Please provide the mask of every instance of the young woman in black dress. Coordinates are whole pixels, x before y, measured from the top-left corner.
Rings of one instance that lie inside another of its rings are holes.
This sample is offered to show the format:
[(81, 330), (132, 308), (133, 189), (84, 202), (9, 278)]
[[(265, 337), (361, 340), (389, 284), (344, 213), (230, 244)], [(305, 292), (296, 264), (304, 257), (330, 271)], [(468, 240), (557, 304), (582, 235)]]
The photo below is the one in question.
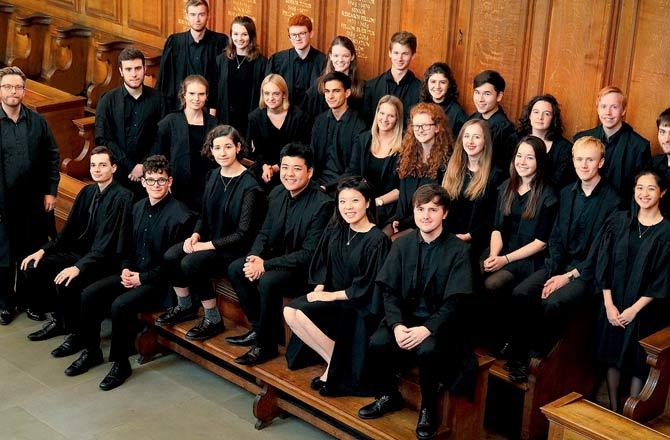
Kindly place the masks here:
[(399, 98), (392, 95), (385, 95), (378, 103), (371, 130), (361, 134), (355, 146), (347, 172), (348, 175), (357, 175), (365, 177), (373, 189), (375, 203), (377, 207), (377, 224), (381, 229), (390, 222), (394, 214), (399, 193), (399, 179), (396, 171), (399, 154), (402, 148), (403, 128), (403, 105)]
[(311, 129), (308, 116), (296, 106), (290, 105), (288, 95), (288, 87), (284, 79), (279, 74), (270, 74), (265, 77), (261, 85), (261, 95), (258, 108), (249, 114), (249, 123), (247, 135), (247, 144), (251, 146), (256, 163), (256, 170), (263, 182), (273, 187), (279, 183), (279, 156), (281, 149), (289, 142), (300, 142), (309, 144), (311, 136)]
[(619, 392), (621, 377), (631, 378), (630, 396), (637, 397), (650, 370), (645, 361), (647, 355), (637, 341), (669, 325), (670, 321), (667, 300), (670, 290), (670, 223), (660, 212), (659, 203), (667, 188), (667, 182), (655, 171), (643, 171), (635, 177), (634, 198), (636, 209), (631, 213), (623, 211), (614, 213), (603, 227), (601, 237), (598, 242), (595, 283), (603, 298), (603, 303), (599, 313), (597, 340), (597, 359), (607, 367), (607, 382), (611, 409), (619, 412)]
[(447, 116), (449, 126), (453, 138), (457, 136), (463, 124), (468, 120), (468, 116), (458, 102), (458, 90), (456, 82), (450, 67), (445, 63), (437, 62), (428, 67), (421, 82), (420, 97), (420, 102), (434, 103), (439, 105), (444, 111)]
[[(390, 240), (373, 222), (375, 208), (371, 188), (365, 179), (359, 176), (341, 178), (337, 188), (337, 208), (330, 225), (326, 228), (311, 263), (309, 273), (310, 284), (315, 285), (314, 290), (305, 296), (296, 299), (284, 308), (284, 317), (296, 337), (316, 352), (327, 364), (324, 373), (312, 379), (311, 386), (325, 395), (366, 395), (370, 392), (365, 385), (370, 383), (366, 378), (365, 358), (369, 337), (379, 323), (379, 315), (383, 310), (382, 299), (374, 297), (374, 284), (377, 273), (384, 261), (390, 247)], [(287, 356), (291, 367), (290, 353), (296, 351), (295, 347), (288, 347)], [(290, 345), (296, 345), (299, 341), (291, 341)]]

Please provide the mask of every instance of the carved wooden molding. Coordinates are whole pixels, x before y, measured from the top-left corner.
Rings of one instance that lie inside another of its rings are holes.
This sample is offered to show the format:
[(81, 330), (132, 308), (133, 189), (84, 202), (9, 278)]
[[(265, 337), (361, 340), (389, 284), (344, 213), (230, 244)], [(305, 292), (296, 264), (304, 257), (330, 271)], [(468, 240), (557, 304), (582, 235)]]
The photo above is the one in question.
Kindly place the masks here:
[(86, 15), (110, 21), (114, 23), (121, 23), (122, 7), (122, 0), (115, 0), (111, 8), (109, 9), (103, 9), (93, 6), (91, 6), (90, 2), (87, 2), (85, 8), (85, 13)]
[(114, 40), (107, 42), (98, 42), (96, 50), (96, 59), (99, 63), (98, 66), (102, 72), (100, 79), (96, 78), (93, 83), (87, 88), (87, 108), (94, 111), (101, 96), (107, 91), (121, 84), (121, 79), (118, 67), (118, 56), (122, 50), (133, 46), (132, 42), (124, 40)]
[(42, 14), (33, 14), (16, 18), (16, 34), (27, 37), (27, 44), (23, 53), (18, 54), (14, 52), (19, 49), (15, 47), (13, 56), (7, 61), (7, 65), (19, 67), (25, 73), (28, 78), (38, 78), (41, 72), (45, 40), (51, 20), (49, 16)]
[(4, 65), (6, 61), (7, 57), (7, 47), (9, 27), (9, 21), (11, 16), (14, 12), (14, 5), (2, 3), (0, 3), (0, 65)]
[(89, 166), (90, 152), (95, 146), (94, 134), (95, 126), (95, 117), (87, 117), (73, 120), (72, 122), (78, 131), (78, 136), (84, 140), (83, 147), (76, 157), (72, 158), (70, 157), (62, 159), (60, 172), (75, 178), (86, 179), (89, 174)]
[(44, 77), (45, 81), (50, 85), (66, 92), (77, 95), (83, 92), (86, 86), (86, 76), (87, 70), (88, 50), (91, 34), (91, 30), (85, 27), (75, 25), (65, 28), (60, 28), (56, 30), (53, 36), (53, 45), (49, 64), (50, 66)]

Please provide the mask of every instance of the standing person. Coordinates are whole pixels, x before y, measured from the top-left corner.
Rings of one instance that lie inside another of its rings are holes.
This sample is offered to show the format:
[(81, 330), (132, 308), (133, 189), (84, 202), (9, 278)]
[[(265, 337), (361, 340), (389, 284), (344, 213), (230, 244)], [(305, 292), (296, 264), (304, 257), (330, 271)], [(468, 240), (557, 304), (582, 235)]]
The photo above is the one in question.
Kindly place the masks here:
[(314, 173), (313, 180), (328, 192), (334, 191), (338, 180), (346, 171), (352, 156), (352, 152), (360, 134), (366, 129), (365, 123), (356, 110), (349, 108), (348, 99), (351, 94), (351, 80), (345, 73), (335, 71), (328, 74), (323, 78), (323, 88), (325, 99), (329, 109), (318, 116), (312, 129), (311, 146), (314, 153)]
[(98, 103), (95, 120), (95, 141), (97, 146), (106, 146), (112, 151), (117, 161), (116, 179), (136, 194), (139, 199), (147, 193), (141, 185), (143, 174), (142, 163), (147, 156), (156, 138), (157, 124), (165, 114), (165, 102), (160, 92), (143, 84), (146, 71), (144, 54), (139, 50), (132, 48), (125, 48), (119, 55), (119, 71), (123, 80), (122, 85), (104, 94)]
[(417, 40), (414, 34), (404, 31), (394, 33), (389, 44), (389, 57), (391, 61), (391, 68), (379, 76), (368, 81), (365, 86), (363, 108), (362, 112), (367, 121), (372, 122), (379, 99), (386, 95), (394, 95), (402, 101), (404, 110), (403, 121), (408, 122), (410, 109), (419, 101), (421, 83), (410, 69), (410, 65), (416, 54), (417, 46)]
[(246, 16), (236, 16), (231, 23), (231, 36), (224, 52), (216, 57), (216, 61), (218, 73), (215, 84), (212, 84), (212, 90), (217, 93), (217, 117), (221, 123), (235, 127), (244, 138), (247, 129), (249, 112), (257, 108), (260, 101), (261, 84), (265, 75), (267, 60), (262, 54), (257, 42), (256, 26), (252, 19)]
[(280, 157), (280, 176), (282, 185), (275, 187), (270, 194), (268, 211), (263, 224), (247, 256), (234, 261), (228, 268), (229, 277), (245, 314), (252, 325), (251, 331), (238, 336), (225, 338), (228, 343), (243, 346), (251, 346), (250, 350), (234, 361), (243, 365), (256, 365), (277, 357), (281, 331), (282, 296), (293, 293), (298, 295), (306, 290), (307, 280), (306, 274), (308, 267), (333, 208), (331, 199), (310, 182), (313, 172), (313, 156), (310, 148), (304, 144), (290, 143), (283, 148)]
[(451, 69), (446, 63), (437, 62), (428, 67), (421, 82), (420, 97), (421, 102), (434, 103), (440, 105), (446, 114), (453, 138), (457, 137), (463, 124), (468, 120), (468, 117), (458, 101), (459, 94), (457, 85)]
[(266, 75), (273, 73), (281, 75), (288, 85), (288, 99), (295, 105), (299, 107), (303, 106), (307, 90), (316, 80), (320, 75), (326, 62), (326, 56), (320, 51), (311, 45), (311, 40), (314, 36), (312, 20), (303, 14), (296, 14), (289, 19), (288, 26), (288, 37), (293, 47), (276, 53), (269, 58), (266, 71)]
[[(55, 230), (53, 213), (60, 176), (59, 171), (59, 152), (53, 136), (44, 118), (23, 105), (26, 77), (19, 67), (5, 67), (0, 70), (0, 295), (0, 325), (8, 325), (15, 317), (17, 301), (25, 302), (28, 298), (23, 290), (23, 276), (17, 276), (17, 264), (29, 253), (46, 242), (50, 231)], [(43, 311), (28, 302), (27, 317), (36, 320), (44, 320)], [(14, 279), (17, 279), (17, 291), (14, 292)]]
[(427, 103), (420, 103), (412, 108), (410, 115), (411, 124), (404, 134), (398, 167), (399, 185), (399, 196), (395, 215), (391, 224), (384, 228), (384, 232), (393, 239), (397, 238), (397, 234), (412, 228), (414, 224), (412, 212), (412, 198), (414, 193), (420, 186), (431, 183), (441, 183), (452, 151), (453, 144), (448, 127), (445, 114), (437, 104)]
[(575, 182), (576, 178), (575, 169), (572, 162), (572, 144), (563, 137), (563, 126), (560, 108), (557, 99), (549, 94), (534, 96), (523, 108), (519, 120), (517, 131), (518, 138), (530, 135), (538, 137), (544, 141), (548, 157), (547, 183), (553, 186), (555, 190), (559, 191), (567, 185)]
[(472, 273), (468, 244), (445, 231), (442, 224), (449, 211), (449, 198), (444, 189), (436, 184), (421, 186), (413, 196), (412, 203), (417, 230), (395, 241), (376, 281), (384, 300), (385, 318), (369, 340), (369, 355), (378, 390), (375, 401), (359, 409), (358, 416), (363, 419), (373, 419), (403, 408), (403, 399), (398, 390), (398, 371), (410, 361), (418, 364), (421, 399), (416, 434), (418, 439), (430, 439), (436, 434), (438, 386), (441, 382), (446, 389), (454, 391), (463, 386), (463, 379), (476, 365), (467, 336), (469, 317), (469, 298), (473, 292)]
[(50, 353), (55, 357), (69, 356), (83, 349), (83, 341), (74, 332), (80, 328), (80, 296), (82, 289), (93, 282), (118, 270), (126, 249), (131, 219), (132, 193), (113, 179), (116, 168), (114, 157), (107, 147), (101, 146), (93, 149), (90, 158), (90, 171), (94, 183), (85, 186), (77, 196), (65, 224), (56, 239), (45, 244), (38, 250), (23, 259), (21, 269), (25, 271), (33, 301), (39, 304), (42, 310), (55, 311), (52, 318), (43, 328), (28, 335), (28, 339), (35, 341), (45, 340), (66, 333), (71, 333), (62, 344)]
[(351, 93), (347, 101), (350, 107), (358, 111), (361, 111), (365, 82), (360, 76), (358, 69), (358, 61), (355, 47), (353, 42), (346, 36), (339, 35), (334, 38), (331, 44), (327, 55), (328, 59), (323, 73), (307, 91), (303, 110), (309, 115), (312, 120), (329, 108), (325, 100), (323, 86), (323, 80), (326, 75), (334, 71), (342, 72), (349, 76), (352, 84), (351, 89)]
[(199, 307), (191, 297), (196, 296), (203, 304), (205, 317), (186, 333), (187, 339), (204, 340), (224, 331), (224, 324), (217, 306), (212, 280), (226, 275), (230, 263), (246, 253), (259, 228), (265, 207), (263, 191), (251, 172), (240, 163), (243, 145), (239, 132), (231, 126), (221, 125), (210, 132), (202, 150), (220, 166), (209, 174), (205, 191), (201, 215), (192, 235), (183, 242), (172, 246), (165, 255), (166, 263), (171, 269), (169, 274), (178, 300), (177, 305), (158, 317), (155, 324), (163, 326), (170, 325), (195, 318)]
[(597, 289), (602, 292), (603, 304), (599, 311), (596, 358), (607, 367), (607, 382), (611, 409), (618, 412), (621, 377), (631, 378), (630, 397), (638, 397), (649, 369), (645, 362), (646, 354), (637, 341), (665, 327), (670, 323), (666, 301), (670, 290), (670, 222), (661, 215), (659, 201), (667, 189), (665, 181), (654, 171), (643, 171), (634, 178), (634, 201), (637, 212), (617, 212), (605, 225), (598, 246), (595, 280)]
[(454, 151), (449, 161), (442, 184), (449, 196), (451, 209), (447, 226), (448, 231), (470, 244), (474, 262), (477, 260), (488, 244), (495, 216), (497, 189), (503, 179), (503, 173), (493, 165), (492, 154), (493, 147), (488, 123), (483, 120), (471, 120), (465, 122), (454, 145)]
[(294, 334), (286, 353), (289, 368), (294, 368), (293, 364), (302, 342), (314, 350), (327, 364), (325, 372), (311, 381), (310, 386), (324, 395), (367, 395), (370, 391), (370, 377), (366, 359), (368, 339), (379, 323), (379, 315), (384, 312), (381, 297), (374, 294), (376, 277), (390, 248), (390, 240), (373, 222), (375, 208), (372, 198), (372, 189), (365, 179), (359, 176), (343, 177), (338, 183), (336, 193), (337, 207), (332, 220), (322, 236), (309, 268), (309, 284), (315, 286), (311, 292), (294, 300), (284, 308), (284, 317)]
[[(666, 182), (670, 182), (670, 107), (661, 113), (656, 120), (657, 130), (657, 134), (659, 145), (663, 153), (653, 157), (651, 163), (651, 167), (658, 172), (660, 176), (664, 178)], [(664, 217), (670, 218), (670, 196), (666, 195), (660, 200), (660, 209)]]
[(601, 174), (617, 190), (624, 201), (629, 202), (632, 196), (634, 176), (650, 161), (650, 142), (634, 131), (630, 125), (623, 121), (626, 112), (627, 98), (618, 87), (608, 86), (600, 90), (596, 103), (600, 125), (594, 128), (577, 133), (574, 137), (574, 141), (584, 136), (593, 136), (605, 144), (605, 162)]
[(271, 74), (265, 77), (261, 85), (261, 95), (258, 108), (251, 112), (248, 116), (247, 144), (251, 147), (256, 165), (257, 172), (270, 189), (279, 184), (279, 160), (280, 152), (286, 144), (293, 142), (309, 143), (310, 131), (309, 117), (298, 107), (290, 103), (288, 93), (288, 86), (282, 77), (277, 74)]
[(473, 78), (473, 100), (477, 111), (471, 115), (468, 119), (483, 119), (489, 123), (493, 145), (493, 156), (494, 164), (507, 174), (512, 157), (511, 150), (514, 146), (513, 142), (514, 126), (508, 118), (500, 105), (504, 95), (506, 84), (505, 80), (497, 71), (484, 70)]
[(83, 290), (80, 303), (82, 315), (81, 326), (76, 332), (83, 342), (84, 349), (79, 357), (64, 371), (67, 376), (76, 376), (84, 373), (94, 366), (103, 362), (103, 356), (100, 347), (100, 325), (111, 308), (112, 334), (109, 361), (114, 363), (109, 372), (98, 387), (106, 391), (118, 387), (131, 375), (132, 371), (128, 358), (131, 354), (136, 334), (138, 313), (158, 308), (162, 303), (168, 288), (166, 280), (167, 271), (163, 259), (164, 252), (176, 242), (184, 239), (192, 227), (194, 216), (185, 205), (175, 199), (169, 192), (172, 181), (168, 160), (163, 156), (155, 155), (147, 158), (142, 164), (144, 172), (141, 182), (148, 196), (135, 204), (132, 211), (132, 239), (121, 265), (121, 271), (93, 283)]
[(376, 223), (378, 227), (383, 228), (390, 223), (394, 215), (399, 194), (399, 182), (397, 170), (399, 156), (402, 149), (403, 131), (403, 108), (400, 99), (392, 95), (386, 95), (379, 100), (371, 130), (362, 133), (353, 149), (350, 163), (346, 174), (363, 176), (370, 184), (372, 188), (377, 214)]
[(159, 122), (156, 142), (152, 150), (153, 154), (160, 154), (165, 156), (169, 159), (173, 177), (172, 194), (179, 200), (184, 203), (194, 212), (200, 212), (202, 205), (202, 197), (208, 172), (213, 168), (212, 160), (202, 154), (202, 146), (209, 131), (217, 125), (216, 118), (207, 113), (204, 108), (209, 90), (207, 81), (204, 77), (197, 75), (185, 77), (179, 92), (180, 107), (182, 111), (169, 114)]
[[(179, 91), (183, 80), (189, 75), (201, 75), (210, 83), (215, 84), (217, 78), (216, 58), (225, 48), (228, 43), (228, 37), (224, 34), (207, 29), (207, 21), (209, 17), (209, 6), (207, 0), (185, 0), (186, 19), (189, 27), (187, 31), (170, 35), (166, 40), (162, 55), (158, 77), (156, 83), (156, 88), (164, 94), (167, 112), (179, 111)], [(213, 92), (208, 98), (206, 105), (214, 115), (218, 106), (216, 101), (217, 95)]]

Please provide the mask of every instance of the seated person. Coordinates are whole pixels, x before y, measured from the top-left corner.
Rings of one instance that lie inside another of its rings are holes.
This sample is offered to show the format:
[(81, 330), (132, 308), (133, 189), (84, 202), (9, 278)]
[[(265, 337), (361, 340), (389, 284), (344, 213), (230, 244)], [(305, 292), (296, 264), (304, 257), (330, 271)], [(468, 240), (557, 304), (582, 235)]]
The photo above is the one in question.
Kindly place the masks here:
[(464, 122), (468, 120), (467, 115), (458, 101), (459, 94), (457, 85), (451, 69), (446, 63), (437, 62), (429, 66), (425, 73), (421, 83), (420, 96), (420, 102), (434, 103), (439, 105), (445, 112), (453, 138), (457, 137)]
[(418, 363), (421, 395), (421, 405), (416, 431), (418, 439), (429, 439), (435, 435), (437, 418), (437, 403), (439, 384), (452, 391), (461, 385), (456, 378), (461, 371), (466, 359), (474, 360), (471, 350), (466, 342), (468, 315), (467, 301), (473, 290), (469, 245), (444, 230), (442, 225), (449, 208), (449, 199), (445, 190), (436, 184), (421, 186), (413, 196), (414, 218), (418, 230), (396, 240), (377, 278), (377, 284), (383, 294), (385, 318), (369, 342), (370, 358), (378, 389), (378, 399), (358, 410), (358, 417), (365, 419), (372, 419), (402, 408), (403, 399), (398, 390), (398, 369), (410, 359)]
[(532, 274), (516, 286), (512, 292), (511, 321), (513, 325), (510, 355), (519, 362), (508, 362), (512, 380), (525, 381), (527, 377), (528, 356), (531, 351), (534, 356), (545, 356), (560, 337), (571, 317), (580, 310), (593, 291), (590, 283), (580, 277), (588, 261), (587, 257), (598, 232), (608, 217), (622, 205), (616, 191), (598, 174), (604, 163), (604, 144), (592, 137), (583, 137), (576, 141), (572, 148), (574, 165), (579, 181), (564, 188), (560, 193), (559, 210), (548, 244), (548, 254), (543, 267)]
[(277, 345), (280, 341), (281, 329), (282, 296), (293, 293), (298, 295), (307, 290), (307, 270), (320, 238), (332, 212), (332, 200), (311, 183), (313, 171), (313, 156), (310, 147), (299, 143), (289, 143), (283, 149), (280, 156), (280, 177), (282, 184), (274, 188), (270, 194), (268, 211), (263, 224), (247, 256), (234, 261), (228, 268), (228, 274), (243, 311), (252, 325), (252, 330), (240, 336), (225, 338), (230, 344), (253, 347), (234, 361), (243, 365), (255, 365), (276, 357), (278, 353)]
[(286, 355), (289, 367), (292, 368), (302, 346), (301, 341), (315, 351), (327, 364), (324, 373), (312, 379), (311, 386), (323, 395), (365, 395), (368, 391), (370, 371), (365, 363), (368, 340), (379, 322), (379, 314), (383, 313), (380, 296), (374, 294), (374, 282), (388, 252), (390, 240), (373, 222), (375, 207), (372, 198), (372, 189), (365, 179), (359, 176), (341, 178), (336, 191), (337, 208), (332, 220), (322, 236), (309, 270), (309, 284), (315, 286), (313, 291), (302, 297), (296, 299), (284, 308), (284, 316), (294, 335), (289, 344)]
[(350, 108), (347, 100), (351, 93), (351, 80), (347, 75), (341, 72), (332, 72), (323, 77), (323, 87), (325, 99), (329, 109), (319, 115), (316, 119), (312, 128), (311, 145), (314, 155), (314, 173), (313, 180), (328, 192), (334, 191), (339, 178), (344, 175), (352, 156), (352, 152), (360, 134), (367, 128), (356, 110)]
[(607, 368), (607, 382), (611, 410), (619, 412), (619, 391), (622, 377), (630, 380), (630, 396), (637, 397), (649, 372), (645, 352), (638, 341), (669, 325), (667, 301), (670, 290), (670, 222), (660, 214), (659, 201), (667, 189), (665, 181), (654, 171), (643, 171), (635, 178), (634, 199), (638, 213), (616, 212), (605, 225), (597, 250), (597, 261), (595, 267), (595, 284), (603, 299), (598, 318), (596, 354), (596, 359)]
[[(132, 193), (113, 179), (116, 168), (114, 156), (107, 147), (99, 146), (90, 151), (90, 172), (94, 183), (85, 186), (77, 196), (65, 224), (56, 239), (47, 243), (40, 249), (25, 258), (21, 264), (21, 269), (25, 271), (28, 285), (27, 291), (36, 296), (35, 303), (39, 301), (48, 305), (43, 309), (56, 311), (43, 328), (28, 335), (29, 340), (38, 341), (73, 332), (80, 328), (80, 296), (82, 289), (93, 282), (120, 270), (120, 265), (126, 250), (131, 225)], [(84, 348), (84, 342), (75, 334), (70, 334), (62, 344), (50, 353), (55, 357), (69, 356)]]
[(626, 113), (627, 98), (619, 88), (609, 86), (600, 90), (597, 101), (597, 111), (601, 124), (594, 128), (575, 134), (573, 141), (585, 136), (593, 136), (605, 144), (605, 163), (600, 173), (618, 192), (625, 204), (631, 200), (635, 176), (650, 160), (650, 142), (634, 131), (630, 125), (622, 120)]
[(227, 125), (219, 125), (210, 132), (203, 146), (203, 154), (216, 162), (220, 166), (209, 173), (204, 193), (201, 215), (192, 235), (184, 241), (171, 247), (165, 254), (165, 264), (170, 268), (166, 275), (173, 284), (178, 303), (157, 318), (156, 324), (162, 326), (171, 325), (195, 318), (199, 307), (192, 298), (193, 293), (204, 307), (204, 318), (186, 333), (186, 338), (193, 340), (204, 340), (223, 332), (224, 326), (217, 304), (212, 279), (224, 277), (231, 262), (245, 254), (258, 230), (265, 208), (265, 198), (261, 187), (251, 172), (240, 163), (242, 155), (242, 139), (236, 129)]
[[(657, 171), (660, 176), (664, 178), (666, 182), (670, 182), (670, 108), (668, 108), (659, 115), (656, 121), (659, 145), (663, 153), (653, 157), (651, 163), (651, 168)], [(661, 198), (660, 206), (661, 212), (665, 218), (670, 218), (670, 196), (667, 195)]]
[(410, 116), (411, 123), (403, 136), (402, 147), (398, 163), (399, 193), (395, 215), (392, 223), (384, 228), (384, 232), (393, 239), (400, 233), (414, 227), (412, 211), (412, 201), (413, 195), (417, 188), (425, 184), (434, 183), (441, 184), (453, 146), (453, 141), (450, 135), (445, 114), (437, 104), (427, 103), (419, 103), (413, 107)]
[(195, 219), (193, 213), (183, 204), (175, 199), (169, 192), (172, 180), (167, 159), (163, 156), (150, 156), (142, 163), (144, 174), (142, 182), (148, 197), (137, 202), (132, 209), (132, 241), (121, 265), (121, 272), (95, 282), (84, 289), (81, 296), (81, 326), (76, 332), (85, 348), (81, 354), (64, 372), (69, 376), (76, 376), (103, 362), (103, 356), (100, 346), (100, 326), (111, 307), (112, 335), (109, 359), (113, 364), (108, 374), (99, 385), (104, 391), (119, 387), (132, 373), (128, 358), (132, 352), (136, 334), (138, 313), (157, 309), (162, 305), (168, 286), (165, 276), (166, 268), (162, 261), (165, 251), (176, 242), (184, 239)]

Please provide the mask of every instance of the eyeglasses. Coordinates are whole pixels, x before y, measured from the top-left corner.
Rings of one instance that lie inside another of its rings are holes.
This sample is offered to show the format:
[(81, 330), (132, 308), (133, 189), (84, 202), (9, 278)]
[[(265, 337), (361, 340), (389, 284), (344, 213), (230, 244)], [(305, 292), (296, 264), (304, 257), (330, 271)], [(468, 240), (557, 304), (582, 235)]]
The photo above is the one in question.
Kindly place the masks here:
[(437, 125), (434, 123), (429, 123), (425, 124), (415, 124), (411, 125), (414, 131), (427, 130), (431, 127)]
[(8, 92), (14, 90), (18, 91), (22, 91), (26, 88), (25, 87), (24, 85), (14, 85), (6, 84), (1, 86), (3, 90), (8, 91)]
[(157, 184), (160, 186), (163, 186), (167, 184), (168, 180), (167, 178), (160, 178), (156, 179), (150, 178), (145, 178), (147, 179), (143, 179), (147, 186), (153, 186)]
[(310, 33), (306, 31), (302, 31), (304, 32), (294, 33), (289, 33), (289, 38), (292, 40), (296, 40), (301, 39), (308, 35)]

